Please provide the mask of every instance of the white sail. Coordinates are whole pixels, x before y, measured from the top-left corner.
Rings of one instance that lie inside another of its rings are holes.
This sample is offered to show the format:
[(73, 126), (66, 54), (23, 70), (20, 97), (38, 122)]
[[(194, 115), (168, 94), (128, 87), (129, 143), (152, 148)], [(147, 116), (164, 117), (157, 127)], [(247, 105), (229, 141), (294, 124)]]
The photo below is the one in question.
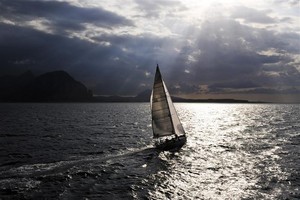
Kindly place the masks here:
[(184, 130), (180, 122), (168, 91), (162, 78), (159, 69), (157, 65), (154, 83), (152, 92), (151, 97), (152, 121), (153, 135), (155, 137), (160, 137), (174, 135), (185, 135)]
[(181, 136), (179, 135), (184, 135), (185, 133), (185, 132), (181, 123), (178, 116), (175, 108), (168, 91), (166, 86), (165, 85), (164, 83), (167, 98), (169, 106), (170, 113), (171, 115), (171, 119), (173, 123), (173, 128), (176, 135)]

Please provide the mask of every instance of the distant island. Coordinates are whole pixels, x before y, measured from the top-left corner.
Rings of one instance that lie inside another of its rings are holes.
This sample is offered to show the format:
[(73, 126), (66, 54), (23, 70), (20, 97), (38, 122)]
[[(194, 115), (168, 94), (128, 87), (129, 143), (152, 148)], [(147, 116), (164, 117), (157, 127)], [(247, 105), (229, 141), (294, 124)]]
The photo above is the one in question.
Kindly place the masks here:
[[(93, 97), (93, 101), (98, 102), (149, 102), (150, 100), (151, 90), (145, 90), (136, 96), (132, 97), (114, 96), (95, 96)], [(188, 99), (172, 96), (172, 98), (173, 102), (177, 102), (196, 103), (265, 103), (267, 102), (250, 101), (246, 100), (228, 99)]]
[[(118, 96), (101, 96), (93, 95), (93, 91), (88, 90), (86, 86), (72, 77), (66, 71), (59, 71), (49, 72), (36, 77), (30, 70), (18, 76), (4, 76), (0, 77), (0, 102), (149, 102), (151, 93), (150, 89), (144, 91), (135, 96), (130, 97)], [(172, 97), (174, 102), (183, 102), (206, 103), (265, 103), (263, 102), (254, 102), (246, 100), (226, 99), (188, 99), (177, 97)]]
[(0, 101), (5, 102), (80, 102), (91, 101), (93, 96), (91, 91), (87, 89), (85, 85), (73, 79), (67, 72), (63, 71), (59, 71), (49, 72), (36, 77), (35, 77), (31, 71), (29, 71), (19, 76), (6, 76), (0, 77)]

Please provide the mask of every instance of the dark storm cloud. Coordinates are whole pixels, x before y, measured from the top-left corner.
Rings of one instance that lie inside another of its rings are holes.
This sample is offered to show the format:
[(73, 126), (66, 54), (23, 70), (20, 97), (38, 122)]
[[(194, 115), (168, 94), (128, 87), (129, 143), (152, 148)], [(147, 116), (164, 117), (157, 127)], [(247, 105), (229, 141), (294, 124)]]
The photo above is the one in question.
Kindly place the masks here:
[(214, 94), (212, 93), (219, 94), (300, 94), (300, 90), (296, 88), (290, 88), (284, 89), (276, 88), (262, 87), (254, 88), (250, 88), (246, 90), (235, 90), (231, 88), (215, 87), (209, 87), (209, 93)]
[[(104, 42), (109, 42), (111, 46), (112, 46), (120, 50), (124, 59), (128, 61), (131, 61), (137, 65), (145, 67), (149, 67), (148, 62), (144, 63), (143, 59), (145, 59), (144, 61), (149, 61), (155, 59), (161, 53), (161, 49), (163, 45), (171, 44), (174, 40), (169, 38), (156, 36), (147, 34), (135, 35), (137, 36), (127, 34), (119, 35), (102, 34), (102, 35), (92, 38), (99, 43)], [(148, 64), (147, 65), (142, 64)]]
[(117, 26), (132, 26), (133, 24), (130, 20), (111, 12), (105, 10), (101, 8), (88, 8), (75, 6), (71, 4), (66, 2), (48, 1), (20, 1), (2, 0), (0, 3), (0, 11), (2, 20), (4, 19), (11, 20), (17, 23), (21, 23), (27, 21), (33, 21), (40, 18), (46, 20), (44, 24), (48, 26), (55, 31), (74, 30), (82, 30), (85, 28), (84, 24), (87, 23), (93, 24), (97, 26), (109, 28)]
[[(180, 82), (189, 83), (190, 87), (197, 86), (203, 84), (209, 85), (210, 92), (226, 92), (224, 88), (237, 89), (239, 91), (243, 88), (249, 92), (249, 87), (259, 88), (266, 86), (272, 86), (276, 87), (280, 85), (286, 87), (299, 86), (300, 74), (295, 65), (289, 64), (294, 61), (293, 54), (299, 54), (299, 35), (295, 33), (277, 33), (263, 29), (259, 29), (243, 25), (233, 20), (227, 19), (220, 19), (213, 21), (207, 21), (202, 24), (201, 28), (195, 35), (196, 39), (193, 44), (184, 46), (176, 60), (173, 76), (181, 72), (181, 75), (173, 82), (180, 85)], [(270, 50), (275, 51), (275, 54), (261, 53)], [(189, 69), (189, 73), (183, 73), (185, 69)], [(189, 59), (190, 56), (194, 56), (191, 62)]]
[(263, 86), (269, 87), (273, 86), (280, 87), (299, 87), (300, 85), (300, 74), (298, 70), (295, 67), (291, 66), (286, 66), (280, 68), (284, 68), (277, 71), (273, 69), (271, 71), (263, 70), (262, 71), (258, 76), (256, 79), (256, 81), (260, 83)]
[[(200, 53), (195, 55), (194, 58), (196, 62), (189, 64), (191, 71), (204, 76), (200, 78), (205, 81), (214, 80), (231, 80), (236, 77), (252, 74), (258, 71), (262, 64), (279, 62), (282, 58), (278, 56), (267, 56), (258, 54), (257, 50), (257, 46), (253, 47), (254, 38), (258, 38), (252, 35), (254, 31), (257, 31), (231, 20), (219, 20), (212, 22), (204, 22), (201, 29), (195, 37), (199, 38), (195, 41), (194, 48), (185, 48), (187, 52), (185, 52), (186, 55), (191, 54), (195, 51), (200, 51)], [(269, 46), (270, 45), (260, 46), (261, 50)], [(187, 55), (183, 60), (188, 63), (188, 56)], [(195, 77), (196, 82), (199, 77)]]
[[(109, 74), (114, 84), (119, 84), (119, 88), (115, 88), (114, 92), (119, 94), (120, 92), (124, 94), (134, 94), (142, 90), (149, 89), (153, 80), (153, 77), (155, 69), (155, 58), (158, 58), (162, 52), (161, 47), (165, 44), (172, 43), (172, 39), (150, 35), (140, 35), (136, 36), (130, 35), (115, 35), (103, 34), (92, 39), (100, 43), (104, 42), (108, 42), (110, 44), (110, 48), (114, 49), (114, 52), (108, 57), (110, 66), (110, 69), (114, 68), (116, 70), (110, 70)], [(95, 88), (95, 90), (104, 92), (107, 94), (111, 88), (107, 88), (105, 84), (106, 79), (98, 81), (99, 84)], [(145, 86), (141, 86), (142, 83)], [(148, 76), (145, 75), (148, 73)]]
[[(277, 43), (278, 44), (278, 48), (281, 53), (284, 53), (284, 51), (289, 53), (298, 54), (300, 53), (300, 34), (293, 32), (283, 32), (285, 33), (280, 33), (276, 34), (276, 38), (273, 38), (270, 40), (278, 39), (278, 41), (282, 41)], [(276, 42), (274, 41), (272, 42), (274, 43)], [(269, 41), (271, 42), (273, 41)], [(274, 47), (276, 47), (275, 45)]]
[[(98, 8), (81, 8), (65, 2), (39, 1), (1, 1), (1, 19), (13, 21), (16, 25), (0, 24), (0, 74), (11, 73), (18, 73), (30, 69), (36, 72), (44, 72), (56, 70), (65, 70), (92, 89), (95, 94), (103, 94), (112, 95), (116, 94), (133, 95), (151, 87), (155, 69), (156, 61), (160, 64), (163, 75), (172, 94), (199, 93), (238, 93), (276, 93), (297, 92), (300, 82), (299, 64), (294, 56), (299, 55), (300, 35), (291, 31), (281, 32), (248, 26), (230, 18), (216, 18), (202, 21), (197, 24), (180, 26), (176, 33), (168, 36), (162, 36), (158, 33), (144, 32), (137, 28), (138, 32), (114, 32), (114, 27), (133, 24), (134, 23), (117, 14)], [(151, 1), (135, 1), (143, 12), (140, 16), (158, 16), (163, 12), (168, 12), (172, 10), (185, 9), (182, 5), (175, 2), (162, 0), (155, 3)], [(70, 30), (76, 31), (85, 30), (85, 23), (108, 28), (113, 27), (108, 33), (96, 33), (92, 30), (88, 30), (90, 34), (84, 36), (90, 40), (84, 40), (76, 37), (70, 38), (64, 32)], [(267, 14), (251, 9), (243, 16), (239, 13), (235, 13), (236, 18), (242, 18), (248, 21), (264, 24), (272, 23), (278, 19), (270, 19)], [(27, 27), (21, 22), (27, 22), (42, 18), (55, 33), (50, 34)], [(256, 18), (248, 18), (251, 14), (260, 13)]]
[[(287, 88), (274, 88), (262, 87), (258, 87), (260, 88), (255, 88), (247, 90), (241, 91), (232, 91), (230, 92), (226, 91), (228, 93), (232, 93), (249, 94), (300, 94), (300, 89), (294, 88), (295, 87)], [(224, 92), (225, 91), (220, 91), (220, 92)]]
[(249, 80), (248, 81), (244, 80), (237, 80), (239, 81), (234, 81), (222, 83), (215, 83), (210, 85), (211, 88), (230, 88), (234, 89), (247, 88), (255, 88), (259, 86), (259, 85)]
[(35, 69), (42, 68), (48, 68), (44, 70), (50, 70), (51, 68), (62, 67), (67, 66), (77, 61), (79, 55), (82, 55), (88, 51), (90, 51), (95, 48), (95, 45), (86, 42), (78, 39), (71, 39), (66, 37), (55, 35), (49, 34), (39, 31), (28, 28), (5, 24), (0, 24), (0, 32), (1, 42), (0, 56), (1, 70), (12, 67), (17, 67), (20, 65), (24, 65), (21, 67), (34, 67)]
[(191, 94), (199, 94), (201, 92), (201, 88), (198, 86), (189, 84), (182, 82), (181, 81), (178, 85), (176, 84), (177, 85), (168, 84), (166, 83), (167, 86), (172, 94), (177, 94), (177, 95), (186, 93)]
[[(295, 66), (289, 66), (293, 59), (287, 52), (294, 53), (299, 52), (297, 48), (291, 45), (299, 42), (296, 35), (292, 33), (279, 34), (262, 29), (258, 29), (243, 25), (233, 20), (227, 19), (222, 19), (211, 22), (207, 21), (202, 24), (201, 29), (193, 29), (191, 38), (196, 38), (194, 43), (190, 44), (185, 41), (174, 38), (159, 37), (152, 35), (141, 35), (137, 36), (127, 35), (118, 36), (114, 35), (103, 35), (93, 38), (99, 42), (104, 41), (109, 41), (112, 46), (119, 51), (118, 55), (120, 60), (114, 64), (121, 66), (120, 69), (124, 69), (127, 64), (119, 62), (126, 60), (134, 66), (140, 66), (135, 69), (131, 68), (131, 72), (127, 74), (132, 79), (127, 80), (127, 86), (131, 84), (131, 88), (143, 80), (151, 86), (152, 76), (146, 80), (144, 76), (138, 76), (142, 73), (134, 73), (139, 70), (153, 72), (153, 61), (158, 58), (162, 72), (171, 92), (176, 94), (189, 93), (198, 93), (202, 91), (200, 85), (208, 85), (212, 92), (219, 88), (219, 92), (226, 92), (228, 88), (231, 90), (240, 90), (250, 91), (249, 88), (253, 88), (252, 92), (259, 91), (259, 88), (267, 86), (276, 86), (280, 85), (287, 86), (299, 85), (299, 73)], [(279, 53), (276, 54), (262, 54), (259, 52), (269, 50), (269, 48)], [(176, 46), (181, 46), (180, 51), (177, 55), (174, 50)], [(120, 78), (116, 78), (116, 82), (122, 82)], [(277, 73), (275, 77), (273, 72)], [(125, 47), (125, 51), (121, 50)]]
[[(0, 50), (0, 75), (11, 73), (20, 73), (26, 70), (32, 70), (39, 73), (57, 70), (65, 70), (73, 75), (77, 79), (83, 82), (93, 89), (95, 94), (135, 94), (147, 88), (140, 85), (149, 83), (150, 79), (145, 75), (149, 62), (151, 62), (147, 56), (148, 48), (139, 48), (142, 43), (150, 47), (150, 43), (154, 49), (160, 42), (154, 38), (126, 36), (105, 35), (99, 39), (99, 43), (94, 43), (76, 38), (70, 38), (62, 36), (50, 34), (28, 28), (5, 24), (0, 24), (0, 44), (2, 48)], [(109, 46), (100, 44), (103, 40), (110, 43)], [(141, 53), (136, 53), (138, 49)]]

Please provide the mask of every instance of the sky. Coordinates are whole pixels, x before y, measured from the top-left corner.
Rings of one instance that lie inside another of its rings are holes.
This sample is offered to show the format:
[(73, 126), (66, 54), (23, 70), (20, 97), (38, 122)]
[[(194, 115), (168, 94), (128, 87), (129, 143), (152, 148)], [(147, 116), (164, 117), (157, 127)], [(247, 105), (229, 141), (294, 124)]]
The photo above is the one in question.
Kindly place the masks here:
[(230, 98), (279, 102), (300, 102), (300, 0), (152, 0), (41, 0), (0, 0), (0, 75), (15, 75), (30, 70), (36, 74), (58, 70), (65, 70), (77, 80), (82, 82), (97, 95), (135, 95), (152, 87), (156, 65), (158, 63), (167, 86), (172, 95), (190, 98)]

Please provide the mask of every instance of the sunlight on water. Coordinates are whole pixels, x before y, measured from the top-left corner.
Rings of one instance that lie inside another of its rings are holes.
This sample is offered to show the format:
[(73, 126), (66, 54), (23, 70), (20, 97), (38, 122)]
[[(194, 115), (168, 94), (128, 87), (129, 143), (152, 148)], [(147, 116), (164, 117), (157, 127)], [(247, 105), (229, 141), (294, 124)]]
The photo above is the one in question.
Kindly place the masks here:
[[(244, 104), (176, 104), (177, 109), (188, 136), (188, 141), (185, 147), (178, 153), (174, 155), (166, 153), (160, 154), (161, 159), (170, 163), (170, 168), (166, 174), (161, 173), (158, 176), (164, 176), (164, 184), (160, 185), (151, 197), (162, 199), (166, 198), (174, 199), (178, 198), (189, 199), (201, 198), (202, 199), (240, 199), (249, 197), (260, 198), (273, 198), (283, 193), (279, 183), (286, 180), (287, 176), (281, 169), (277, 162), (279, 158), (275, 153), (281, 148), (274, 138), (274, 128), (268, 125), (273, 122), (280, 122), (282, 117), (280, 113), (269, 113), (265, 106)], [(268, 119), (263, 117), (268, 115)]]

